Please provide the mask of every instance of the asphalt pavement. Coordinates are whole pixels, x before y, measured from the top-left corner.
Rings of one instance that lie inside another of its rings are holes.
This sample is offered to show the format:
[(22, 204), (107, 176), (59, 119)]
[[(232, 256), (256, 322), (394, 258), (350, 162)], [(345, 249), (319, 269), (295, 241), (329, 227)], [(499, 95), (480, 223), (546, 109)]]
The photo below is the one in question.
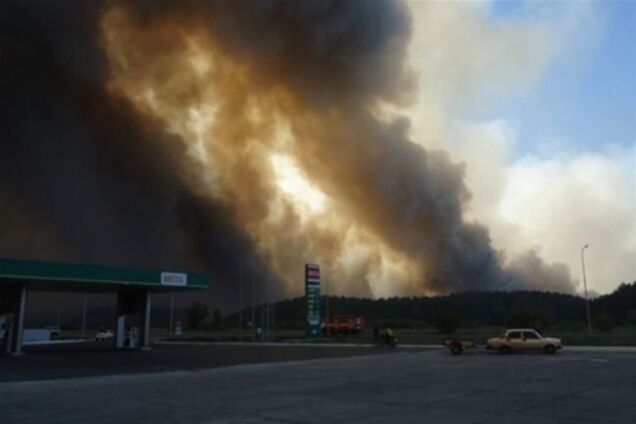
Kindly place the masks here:
[(91, 342), (69, 344), (28, 346), (25, 355), (20, 356), (0, 356), (0, 382), (60, 379), (79, 377), (90, 377), (119, 374), (135, 374), (174, 371), (188, 371), (229, 366), (242, 364), (280, 362), (324, 358), (356, 356), (386, 353), (390, 350), (370, 346), (340, 345), (285, 344), (261, 343), (154, 343), (152, 350), (114, 350), (111, 343)]
[[(98, 372), (78, 378), (36, 379), (22, 378), (0, 383), (0, 417), (3, 423), (74, 423), (97, 422), (138, 423), (152, 422), (189, 423), (439, 423), (447, 424), (512, 423), (575, 423), (632, 424), (636, 422), (636, 356), (632, 350), (565, 350), (554, 355), (537, 353), (504, 355), (478, 350), (454, 357), (442, 349), (386, 349), (335, 347), (181, 345), (158, 348), (148, 352), (118, 352), (33, 354), (18, 358), (0, 358), (0, 364), (47, 360), (56, 356), (76, 358), (75, 364), (64, 362), (63, 372), (85, 367), (83, 358), (93, 355), (106, 361), (111, 372)], [(116, 362), (131, 362), (140, 369), (130, 372), (109, 362), (108, 355)], [(182, 362), (178, 367), (166, 367), (165, 362), (173, 363)], [(2, 364), (0, 375), (8, 369)], [(246, 359), (254, 362), (237, 364)]]

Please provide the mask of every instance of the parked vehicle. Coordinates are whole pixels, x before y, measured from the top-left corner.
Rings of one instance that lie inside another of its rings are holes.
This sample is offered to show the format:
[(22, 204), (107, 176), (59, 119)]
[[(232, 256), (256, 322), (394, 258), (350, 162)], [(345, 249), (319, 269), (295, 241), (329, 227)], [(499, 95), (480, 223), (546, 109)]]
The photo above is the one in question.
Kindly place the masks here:
[(37, 328), (33, 329), (27, 328), (23, 330), (22, 337), (22, 343), (32, 343), (47, 342), (52, 339), (50, 330), (45, 328), (39, 329)]
[(100, 329), (102, 330), (98, 330), (97, 335), (96, 333), (95, 340), (98, 341), (106, 341), (111, 340), (114, 338), (114, 334), (111, 330), (107, 329)]
[(445, 341), (444, 344), (450, 350), (453, 355), (457, 355), (461, 354), (465, 350), (475, 348), (476, 350), (477, 346), (476, 341), (470, 340), (463, 340), (451, 339)]
[(562, 347), (561, 339), (548, 337), (544, 337), (533, 329), (521, 328), (523, 329), (509, 329), (504, 333), (498, 337), (488, 339), (487, 344), (487, 349), (493, 350), (497, 350), (501, 353), (510, 353), (516, 351), (543, 351), (548, 354), (552, 354)]
[(59, 326), (55, 325), (44, 326), (45, 329), (50, 331), (50, 335), (51, 339), (57, 339), (61, 337), (61, 330)]
[(333, 315), (327, 322), (323, 324), (322, 329), (323, 334), (358, 334), (364, 330), (365, 326), (365, 321), (363, 317), (354, 315)]
[(390, 336), (384, 335), (379, 338), (378, 343), (379, 347), (385, 347), (383, 346), (393, 347), (393, 348), (397, 347), (399, 341), (397, 337), (393, 336)]
[(6, 317), (4, 316), (0, 316), (0, 342), (2, 342), (4, 338), (8, 328), (8, 321)]

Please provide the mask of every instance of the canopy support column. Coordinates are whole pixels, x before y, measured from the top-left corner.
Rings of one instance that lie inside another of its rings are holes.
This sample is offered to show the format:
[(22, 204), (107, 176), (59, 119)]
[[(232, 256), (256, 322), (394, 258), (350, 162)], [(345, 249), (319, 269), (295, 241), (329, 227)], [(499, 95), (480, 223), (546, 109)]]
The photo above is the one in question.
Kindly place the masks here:
[(150, 341), (149, 337), (150, 331), (151, 304), (151, 292), (147, 290), (144, 293), (142, 301), (143, 301), (142, 309), (141, 314), (142, 314), (141, 333), (141, 346), (142, 350), (150, 350)]
[(0, 288), (0, 298), (2, 302), (0, 305), (0, 311), (5, 313), (0, 315), (0, 319), (4, 326), (4, 336), (2, 341), (4, 341), (3, 352), (13, 355), (23, 355), (23, 337), (28, 291), (27, 283), (12, 283)]
[(150, 290), (144, 289), (126, 289), (118, 289), (117, 302), (117, 307), (115, 329), (115, 348), (135, 348), (150, 349), (150, 344), (149, 334), (150, 328), (151, 298)]

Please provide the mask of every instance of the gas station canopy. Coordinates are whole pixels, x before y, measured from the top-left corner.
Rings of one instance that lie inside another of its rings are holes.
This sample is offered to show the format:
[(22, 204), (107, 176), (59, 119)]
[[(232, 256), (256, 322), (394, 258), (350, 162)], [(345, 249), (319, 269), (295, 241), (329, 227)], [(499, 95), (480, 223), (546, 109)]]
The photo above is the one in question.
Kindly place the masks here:
[(100, 292), (111, 292), (117, 294), (117, 308), (115, 318), (115, 347), (120, 348), (124, 347), (124, 336), (127, 316), (137, 315), (141, 322), (140, 347), (149, 348), (151, 293), (168, 292), (209, 288), (209, 279), (205, 274), (168, 270), (151, 270), (78, 264), (9, 259), (0, 259), (0, 316), (3, 328), (0, 338), (0, 353), (4, 352), (16, 355), (22, 354), (23, 335), (28, 292), (35, 291)]
[(132, 288), (136, 287), (159, 292), (194, 289), (204, 289), (208, 287), (209, 281), (207, 275), (198, 273), (177, 272), (170, 270), (152, 270), (91, 265), (8, 259), (0, 259), (0, 284), (9, 281), (28, 281), (30, 288), (46, 290), (84, 291), (103, 290), (109, 291), (115, 288), (122, 287)]

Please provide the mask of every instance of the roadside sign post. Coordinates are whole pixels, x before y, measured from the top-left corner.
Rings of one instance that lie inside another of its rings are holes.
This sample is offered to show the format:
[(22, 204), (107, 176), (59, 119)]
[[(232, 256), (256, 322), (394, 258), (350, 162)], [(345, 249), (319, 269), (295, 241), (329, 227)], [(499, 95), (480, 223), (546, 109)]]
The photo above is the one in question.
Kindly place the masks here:
[(318, 340), (320, 337), (320, 270), (319, 265), (311, 264), (305, 264), (306, 309), (307, 313), (306, 320), (307, 318), (306, 336), (311, 339)]

